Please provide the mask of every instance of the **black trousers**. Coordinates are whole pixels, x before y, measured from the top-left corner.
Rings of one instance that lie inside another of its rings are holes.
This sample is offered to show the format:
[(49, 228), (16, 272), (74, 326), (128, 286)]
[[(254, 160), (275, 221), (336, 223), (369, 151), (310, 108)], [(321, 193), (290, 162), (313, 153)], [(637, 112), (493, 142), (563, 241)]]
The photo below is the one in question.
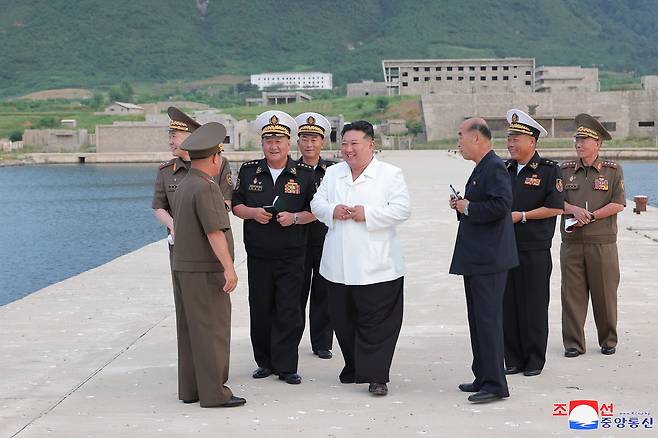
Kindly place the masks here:
[(305, 275), (301, 292), (300, 299), (302, 318), (302, 324), (298, 339), (301, 341), (305, 324), (306, 307), (310, 294), (309, 317), (311, 346), (313, 351), (324, 350), (332, 350), (333, 334), (329, 312), (327, 281), (319, 273), (320, 263), (322, 255), (322, 246), (315, 245), (307, 248), (304, 272)]
[(404, 276), (395, 280), (367, 285), (351, 286), (328, 281), (329, 307), (332, 323), (345, 361), (345, 365), (339, 377), (342, 383), (389, 383), (389, 372), (403, 317), (403, 292)]
[(471, 342), (473, 356), (472, 371), (475, 377), (473, 384), (479, 389), (505, 397), (510, 396), (504, 372), (504, 349), (502, 316), (503, 312), (503, 300), (507, 275), (507, 270), (499, 273), (464, 276), (464, 282)]
[(545, 362), (548, 337), (548, 310), (550, 295), (550, 277), (552, 269), (552, 263), (550, 249), (518, 252), (520, 266), (509, 270), (504, 300), (504, 319), (505, 362), (507, 366), (514, 366), (524, 370), (539, 370), (543, 369)]
[(298, 333), (304, 322), (299, 304), (304, 272), (305, 254), (299, 256), (277, 259), (261, 258), (248, 255), (247, 259), (249, 292), (250, 320), (250, 331), (255, 360), (258, 366), (268, 368), (281, 373), (297, 372), (298, 362)]

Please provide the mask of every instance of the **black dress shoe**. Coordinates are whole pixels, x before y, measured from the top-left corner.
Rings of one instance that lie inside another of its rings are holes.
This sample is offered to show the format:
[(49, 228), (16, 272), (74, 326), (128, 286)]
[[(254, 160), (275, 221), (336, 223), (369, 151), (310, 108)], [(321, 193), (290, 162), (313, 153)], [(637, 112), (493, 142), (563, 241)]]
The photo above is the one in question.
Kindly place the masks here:
[(289, 384), (299, 384), (303, 381), (300, 375), (296, 373), (280, 373), (279, 376), (279, 380), (282, 380)]
[(506, 375), (511, 375), (516, 374), (521, 372), (523, 370), (519, 367), (515, 366), (509, 366), (511, 367), (506, 367), (504, 371)]
[(534, 370), (524, 370), (523, 372), (524, 376), (536, 376), (541, 374), (542, 370), (541, 369), (538, 369)]
[(223, 407), (237, 407), (246, 404), (246, 399), (240, 397), (232, 396), (229, 400), (219, 406)]
[(480, 390), (479, 389), (475, 384), (471, 383), (463, 383), (458, 385), (458, 387), (461, 391), (466, 392), (477, 392)]
[(475, 403), (485, 403), (495, 401), (503, 398), (502, 396), (495, 394), (487, 392), (487, 391), (482, 390), (478, 392), (469, 396), (468, 401)]
[(571, 358), (576, 357), (580, 355), (579, 351), (575, 348), (566, 348), (564, 354), (565, 357)]
[(272, 370), (268, 368), (263, 367), (259, 367), (253, 372), (252, 377), (256, 379), (265, 378), (271, 375), (272, 374)]
[(388, 394), (388, 389), (386, 383), (371, 383), (370, 382), (368, 391), (374, 395), (380, 396), (384, 396)]
[(199, 398), (194, 398), (196, 399), (186, 399), (182, 400), (183, 403), (188, 404), (199, 402)]
[(616, 350), (616, 348), (615, 347), (611, 347), (603, 346), (605, 347), (601, 347), (601, 353), (605, 355), (610, 355), (615, 354)]
[(329, 350), (314, 350), (313, 353), (322, 359), (331, 359), (333, 355), (331, 351)]

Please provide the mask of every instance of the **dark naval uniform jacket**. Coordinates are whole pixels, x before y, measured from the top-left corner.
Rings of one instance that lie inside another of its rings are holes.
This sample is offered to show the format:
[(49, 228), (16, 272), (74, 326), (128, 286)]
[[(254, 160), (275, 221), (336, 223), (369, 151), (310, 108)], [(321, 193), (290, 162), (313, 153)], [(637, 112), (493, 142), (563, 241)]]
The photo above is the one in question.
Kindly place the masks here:
[[(557, 162), (542, 158), (536, 153), (517, 175), (518, 163), (514, 160), (507, 160), (506, 165), (512, 185), (513, 197), (512, 211), (528, 211), (542, 207), (558, 209), (564, 209), (564, 190), (560, 167)], [(550, 249), (556, 226), (556, 216), (538, 220), (530, 220), (525, 223), (519, 222), (514, 225), (517, 245), (519, 251)]]
[(464, 197), (469, 200), (468, 216), (458, 213), (459, 227), (450, 270), (450, 274), (465, 275), (489, 274), (506, 271), (518, 265), (518, 257), (511, 214), (512, 198), (512, 190), (508, 173), (504, 163), (492, 150), (487, 153), (475, 167), (466, 185)]
[[(244, 204), (248, 207), (256, 208), (272, 205), (275, 197), (280, 196), (277, 205), (281, 211), (293, 212), (310, 211), (310, 202), (315, 192), (315, 181), (313, 175), (313, 167), (303, 163), (299, 163), (289, 158), (284, 169), (274, 185), (266, 159), (246, 162), (240, 168), (233, 195), (233, 206)], [(254, 220), (245, 220), (243, 229), (245, 248), (248, 255), (264, 258), (279, 258), (304, 254), (308, 239), (308, 227), (304, 225), (292, 225), (288, 227), (283, 227), (277, 222), (275, 214), (268, 224), (261, 224)]]
[[(309, 230), (308, 247), (320, 247), (320, 252), (324, 242), (324, 238), (329, 228), (321, 222), (316, 220), (308, 224)], [(318, 164), (314, 169), (313, 174), (315, 190), (319, 187), (325, 174), (327, 167), (337, 163), (334, 161), (326, 160), (320, 157)], [(303, 164), (303, 158), (300, 157), (296, 163)]]

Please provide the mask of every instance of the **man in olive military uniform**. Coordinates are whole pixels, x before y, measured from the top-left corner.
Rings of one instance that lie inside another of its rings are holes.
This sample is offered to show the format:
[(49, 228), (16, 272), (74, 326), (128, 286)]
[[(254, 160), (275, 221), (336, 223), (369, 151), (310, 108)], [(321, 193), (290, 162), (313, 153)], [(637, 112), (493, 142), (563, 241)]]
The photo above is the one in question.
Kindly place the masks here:
[[(157, 220), (166, 227), (170, 237), (168, 239), (170, 246), (174, 243), (172, 213), (173, 197), (178, 185), (190, 167), (190, 159), (188, 153), (179, 147), (200, 125), (199, 123), (175, 107), (169, 107), (167, 112), (170, 119), (169, 129), (169, 146), (174, 158), (160, 165), (156, 180), (152, 207)], [(229, 210), (233, 187), (230, 165), (227, 160), (222, 160), (222, 166), (218, 175), (213, 176), (220, 186), (222, 195)], [(170, 247), (170, 265), (172, 252)]]
[[(176, 312), (177, 336), (179, 344), (179, 357), (183, 356), (180, 351), (189, 347), (180, 344), (182, 338), (181, 331), (182, 316), (179, 312), (183, 304), (179, 301), (180, 291), (173, 277), (173, 265), (174, 241), (175, 237), (173, 215), (174, 195), (180, 183), (187, 174), (190, 167), (190, 157), (188, 152), (180, 148), (181, 144), (201, 125), (176, 107), (169, 107), (167, 112), (170, 119), (169, 130), (169, 145), (174, 158), (162, 164), (158, 171), (152, 204), (156, 218), (166, 227), (168, 232), (169, 256)], [(222, 170), (219, 177), (214, 177), (222, 188), (221, 192), (232, 194), (232, 184), (230, 170), (226, 160), (222, 160)], [(226, 198), (220, 194), (220, 199), (224, 202)], [(179, 372), (186, 368), (179, 366)]]
[[(300, 341), (303, 334), (306, 310), (306, 305), (310, 296), (309, 315), (311, 347), (314, 354), (323, 359), (330, 359), (332, 355), (333, 332), (329, 315), (327, 289), (327, 281), (319, 274), (320, 264), (325, 236), (327, 232), (327, 226), (316, 220), (309, 224), (309, 238), (306, 250), (305, 276), (301, 294), (302, 327), (299, 336)], [(307, 112), (296, 116), (295, 121), (298, 127), (298, 139), (297, 143), (301, 156), (298, 162), (312, 166), (315, 183), (315, 188), (319, 187), (327, 167), (333, 165), (334, 161), (325, 160), (320, 154), (324, 144), (330, 140), (331, 126), (327, 118), (318, 113)]]
[(231, 304), (229, 295), (235, 288), (238, 280), (233, 264), (233, 238), (231, 233), (229, 217), (218, 185), (211, 175), (217, 174), (221, 166), (222, 142), (226, 134), (226, 128), (218, 123), (209, 123), (198, 128), (180, 147), (188, 151), (192, 161), (190, 170), (178, 187), (173, 206), (176, 241), (173, 260), (174, 280), (181, 319), (179, 326), (179, 398), (187, 403), (199, 401), (202, 407), (233, 407), (245, 404), (245, 399), (234, 396), (226, 384), (229, 372), (230, 333), (231, 325)]
[(565, 193), (565, 211), (561, 223), (562, 242), (560, 255), (562, 278), (562, 331), (566, 357), (575, 357), (586, 352), (584, 328), (590, 294), (598, 336), (598, 341), (602, 354), (615, 354), (617, 342), (617, 290), (620, 278), (616, 240), (617, 232), (617, 214), (623, 210), (626, 204), (622, 168), (617, 163), (599, 158), (599, 152), (603, 141), (612, 139), (610, 135), (598, 121), (588, 114), (579, 114), (576, 118), (575, 148), (579, 159), (562, 163)]
[(282, 111), (268, 111), (258, 116), (255, 123), (261, 134), (264, 159), (244, 163), (240, 169), (233, 197), (233, 213), (244, 220), (244, 239), (247, 257), (250, 315), (250, 330), (254, 356), (258, 367), (253, 374), (253, 378), (264, 378), (275, 372), (283, 380), (291, 384), (301, 384), (301, 378), (297, 372), (298, 358), (299, 330), (303, 323), (300, 305), (300, 295), (304, 278), (305, 255), (309, 228), (304, 225), (316, 219), (310, 212), (310, 202), (315, 192), (312, 166), (296, 162), (289, 157), (292, 136), (297, 127), (293, 118)]
[(552, 271), (551, 246), (556, 224), (556, 217), (563, 213), (564, 199), (561, 172), (557, 162), (541, 158), (535, 149), (540, 136), (547, 136), (547, 131), (536, 121), (522, 110), (512, 109), (507, 112), (508, 129), (507, 145), (511, 158), (506, 164), (510, 177), (513, 193), (512, 214), (520, 266), (511, 269), (508, 273), (503, 310), (506, 374), (515, 374), (521, 372), (526, 376), (539, 375), (544, 367), (548, 336), (548, 310), (550, 294), (550, 276)]

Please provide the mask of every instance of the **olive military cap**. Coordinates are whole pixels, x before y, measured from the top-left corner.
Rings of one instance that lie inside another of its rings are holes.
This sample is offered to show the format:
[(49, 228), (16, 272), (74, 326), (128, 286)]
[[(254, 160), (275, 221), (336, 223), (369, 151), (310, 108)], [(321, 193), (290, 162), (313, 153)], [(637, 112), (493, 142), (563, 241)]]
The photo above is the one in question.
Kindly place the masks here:
[(225, 126), (217, 122), (211, 122), (201, 126), (197, 129), (181, 144), (180, 149), (188, 151), (192, 160), (205, 158), (213, 155), (217, 153), (223, 152), (224, 148), (222, 143), (226, 135), (226, 130)]
[(193, 132), (202, 125), (201, 124), (177, 108), (172, 106), (168, 108), (167, 112), (170, 119), (169, 132), (174, 131)]
[(576, 115), (575, 122), (577, 129), (574, 137), (589, 137), (598, 140), (611, 140), (612, 138), (609, 132), (602, 126), (600, 122), (593, 117), (584, 113)]

